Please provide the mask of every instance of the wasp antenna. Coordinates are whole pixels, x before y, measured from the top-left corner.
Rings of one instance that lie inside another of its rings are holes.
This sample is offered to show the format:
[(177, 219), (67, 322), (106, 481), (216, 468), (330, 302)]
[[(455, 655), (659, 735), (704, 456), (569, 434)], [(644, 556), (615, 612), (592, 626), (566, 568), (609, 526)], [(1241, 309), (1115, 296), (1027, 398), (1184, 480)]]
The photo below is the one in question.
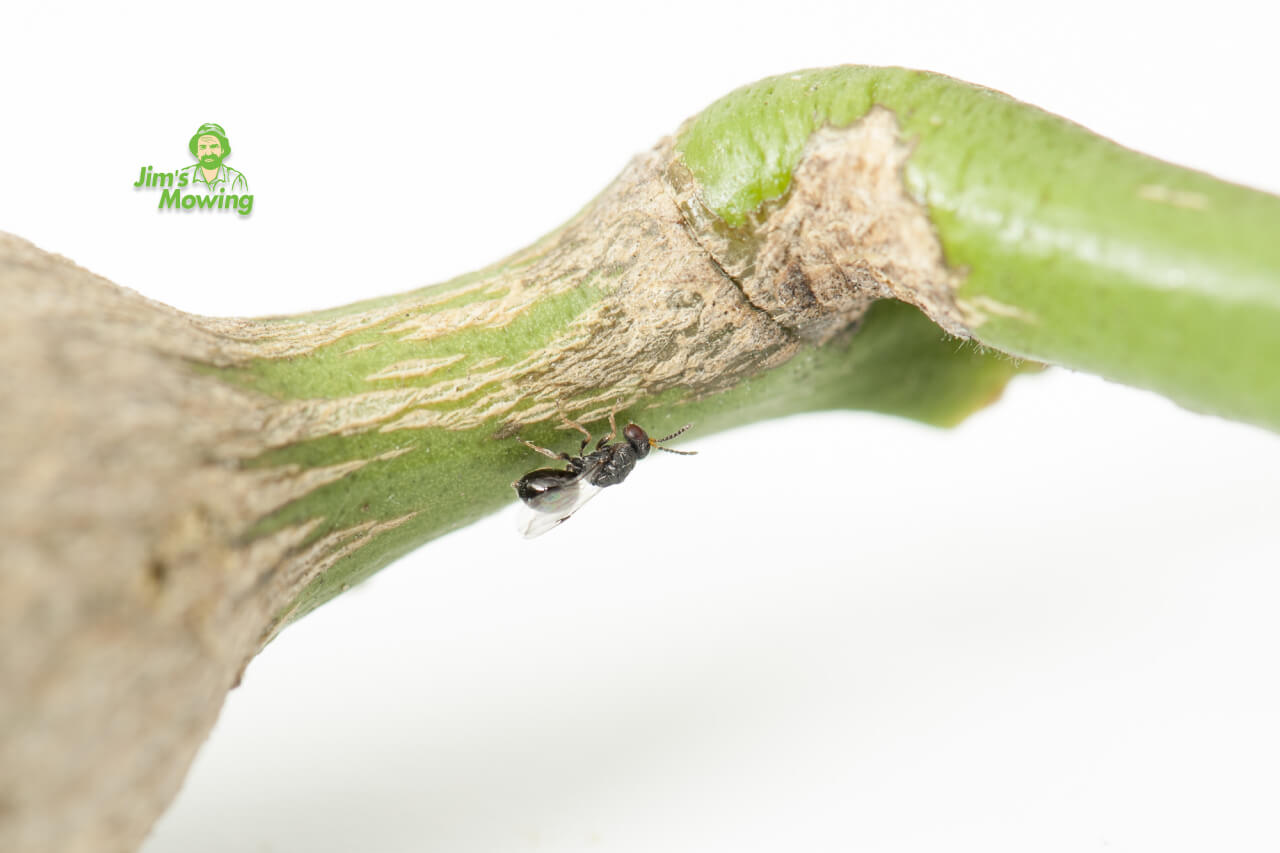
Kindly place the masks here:
[(676, 450), (658, 445), (654, 445), (658, 449), (663, 451), (681, 455), (697, 455), (697, 451), (690, 451)]
[(675, 432), (663, 438), (650, 441), (651, 445), (655, 445), (668, 441), (677, 437), (689, 429), (693, 425), (689, 422)]

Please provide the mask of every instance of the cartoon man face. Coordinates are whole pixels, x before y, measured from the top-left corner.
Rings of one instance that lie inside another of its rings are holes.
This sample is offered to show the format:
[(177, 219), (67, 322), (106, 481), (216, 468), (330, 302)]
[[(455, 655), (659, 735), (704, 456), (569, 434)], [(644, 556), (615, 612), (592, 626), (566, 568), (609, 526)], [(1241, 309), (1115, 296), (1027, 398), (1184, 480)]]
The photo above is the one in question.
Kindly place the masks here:
[(207, 170), (218, 170), (224, 156), (222, 146), (218, 137), (211, 135), (201, 135), (197, 141), (196, 154), (201, 167)]
[(199, 184), (207, 194), (226, 194), (229, 198), (233, 196), (243, 196), (250, 199), (247, 182), (243, 174), (225, 164), (224, 160), (232, 155), (233, 148), (222, 126), (212, 123), (204, 123), (187, 142), (188, 149), (198, 162), (182, 170), (180, 186)]

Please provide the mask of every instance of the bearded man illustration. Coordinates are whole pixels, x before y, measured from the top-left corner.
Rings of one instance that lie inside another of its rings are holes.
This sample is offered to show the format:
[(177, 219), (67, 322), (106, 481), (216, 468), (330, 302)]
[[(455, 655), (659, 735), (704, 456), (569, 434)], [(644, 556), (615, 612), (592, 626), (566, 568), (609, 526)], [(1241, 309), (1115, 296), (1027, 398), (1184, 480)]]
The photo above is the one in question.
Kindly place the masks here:
[(189, 142), (189, 149), (199, 162), (180, 171), (187, 177), (185, 182), (179, 176), (179, 186), (191, 186), (193, 190), (201, 183), (209, 194), (223, 191), (235, 194), (248, 193), (247, 181), (242, 173), (227, 166), (223, 162), (231, 153), (231, 146), (223, 128), (219, 124), (207, 123), (200, 126)]

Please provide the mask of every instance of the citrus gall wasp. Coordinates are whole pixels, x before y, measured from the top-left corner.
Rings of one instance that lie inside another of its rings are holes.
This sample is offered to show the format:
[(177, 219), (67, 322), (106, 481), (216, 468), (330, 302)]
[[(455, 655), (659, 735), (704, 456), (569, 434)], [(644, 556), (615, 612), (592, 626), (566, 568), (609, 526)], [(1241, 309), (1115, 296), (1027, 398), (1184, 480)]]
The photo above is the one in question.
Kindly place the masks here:
[(565, 521), (603, 488), (621, 483), (630, 474), (638, 460), (646, 457), (652, 448), (682, 455), (696, 455), (696, 452), (675, 450), (661, 445), (685, 432), (692, 424), (687, 424), (675, 432), (660, 439), (651, 438), (640, 426), (630, 422), (622, 431), (623, 442), (609, 443), (617, 434), (615, 415), (611, 412), (609, 418), (610, 432), (599, 440), (591, 453), (585, 453), (592, 435), (579, 424), (566, 418), (566, 424), (584, 434), (577, 456), (556, 452), (523, 440), (524, 445), (541, 454), (567, 463), (567, 468), (541, 468), (530, 472), (511, 484), (529, 511), (518, 527), (526, 539), (536, 537)]

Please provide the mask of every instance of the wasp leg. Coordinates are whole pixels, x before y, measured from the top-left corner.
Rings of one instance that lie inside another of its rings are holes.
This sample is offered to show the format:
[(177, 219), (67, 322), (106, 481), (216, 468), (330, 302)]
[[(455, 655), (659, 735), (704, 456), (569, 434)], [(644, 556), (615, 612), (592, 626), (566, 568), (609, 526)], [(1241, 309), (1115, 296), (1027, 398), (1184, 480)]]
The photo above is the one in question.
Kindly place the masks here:
[(521, 442), (534, 451), (553, 459), (569, 461), (573, 458), (569, 454), (561, 452), (556, 452), (546, 448), (541, 447), (530, 442), (522, 439)]
[(615, 437), (617, 432), (616, 426), (615, 411), (611, 409), (609, 414), (610, 432), (605, 436), (600, 439), (596, 446), (596, 450), (599, 450)]
[(580, 445), (579, 454), (583, 452), (591, 439), (591, 434), (580, 424), (564, 416), (561, 416), (565, 425), (574, 429), (580, 432), (585, 436)]

